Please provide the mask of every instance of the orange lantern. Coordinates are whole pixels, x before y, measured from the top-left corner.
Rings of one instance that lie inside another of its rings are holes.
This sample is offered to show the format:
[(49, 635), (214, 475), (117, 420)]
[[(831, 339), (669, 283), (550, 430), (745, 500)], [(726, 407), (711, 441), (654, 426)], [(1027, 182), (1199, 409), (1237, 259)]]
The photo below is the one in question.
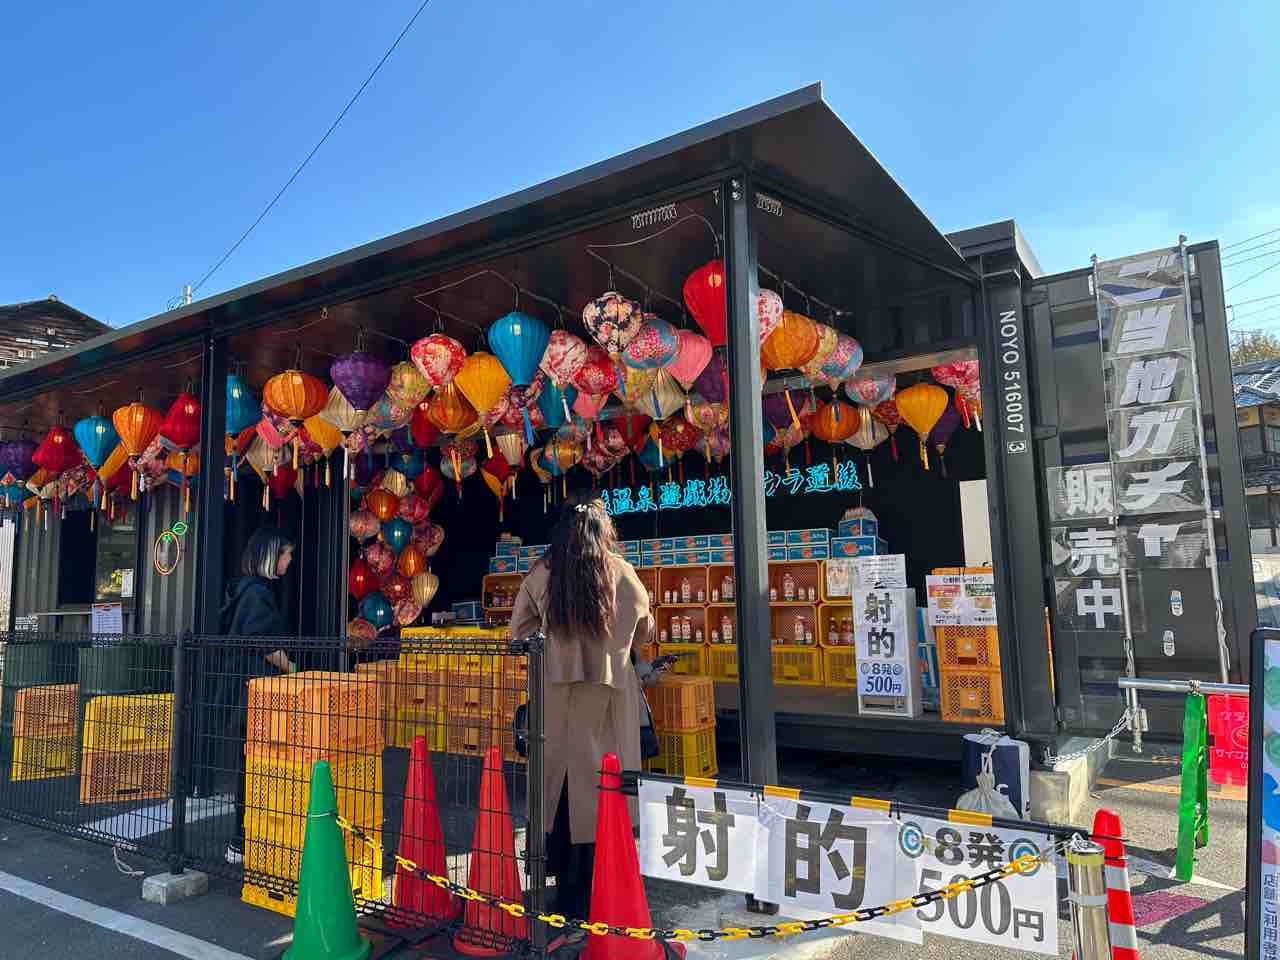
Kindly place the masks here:
[[(500, 401), (510, 387), (512, 380), (499, 360), (493, 355), (483, 351), (477, 351), (467, 357), (453, 382), (481, 419)], [(483, 430), (487, 457), (494, 456), (487, 425)]]
[(819, 332), (817, 324), (807, 316), (786, 310), (779, 325), (761, 345), (761, 356), (764, 366), (771, 370), (798, 369), (816, 354), (819, 344)]
[(330, 486), (331, 475), (328, 457), (343, 442), (343, 435), (337, 427), (319, 413), (307, 418), (302, 425), (311, 440), (321, 448), (326, 459), (325, 466), (324, 482), (326, 487)]
[(397, 558), (396, 565), (397, 572), (411, 580), (419, 574), (426, 572), (427, 567), (426, 560), (421, 550), (411, 542), (402, 548)]
[(164, 416), (158, 411), (139, 401), (117, 409), (112, 416), (112, 422), (128, 455), (130, 463), (134, 468), (131, 484), (131, 499), (137, 500), (138, 494), (137, 460), (157, 437)]
[[(854, 407), (838, 399), (833, 400), (819, 407), (811, 420), (810, 429), (814, 436), (833, 445), (845, 440), (853, 435), (859, 427), (860, 419)], [(832, 451), (832, 469), (834, 474), (837, 468), (837, 458), (834, 445)]]
[(427, 418), (444, 433), (457, 433), (477, 422), (477, 416), (475, 410), (452, 381), (436, 391), (429, 401), (426, 412)]
[[(328, 390), (320, 379), (296, 368), (292, 368), (271, 378), (264, 387), (263, 394), (264, 402), (271, 411), (296, 423), (300, 423), (324, 410), (328, 400)], [(298, 468), (299, 440), (295, 435), (293, 442), (293, 470)]]
[(368, 509), (373, 512), (380, 521), (388, 521), (398, 514), (399, 498), (389, 490), (379, 487), (369, 492), (366, 497)]
[(937, 423), (949, 404), (949, 396), (946, 390), (936, 384), (926, 383), (918, 383), (896, 393), (896, 406), (903, 420), (917, 432), (919, 439), (921, 460), (926, 470), (929, 469), (926, 440), (930, 432)]

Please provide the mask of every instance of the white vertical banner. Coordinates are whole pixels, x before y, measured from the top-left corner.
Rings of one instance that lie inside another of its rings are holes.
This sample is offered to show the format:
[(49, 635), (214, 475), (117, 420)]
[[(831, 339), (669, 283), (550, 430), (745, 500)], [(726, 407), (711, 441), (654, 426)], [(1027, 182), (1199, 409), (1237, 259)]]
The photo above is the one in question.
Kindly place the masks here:
[[(914, 911), (923, 932), (1051, 956), (1058, 956), (1057, 893), (1057, 865), (1052, 859), (1036, 868), (945, 900), (937, 901)], [(899, 825), (898, 850), (917, 865), (917, 893), (926, 893), (963, 878), (976, 876), (1026, 854), (1038, 856), (1053, 849), (1052, 839), (1036, 832), (957, 824), (925, 817), (908, 817)]]
[[(757, 858), (756, 899), (780, 905), (780, 913), (799, 919), (814, 919), (882, 905), (914, 895), (918, 879), (912, 863), (897, 854), (898, 822), (885, 813), (769, 795), (760, 799), (760, 827), (766, 834), (765, 855)], [(885, 918), (852, 924), (843, 929), (893, 938), (914, 944), (922, 944), (921, 926), (912, 909)]]

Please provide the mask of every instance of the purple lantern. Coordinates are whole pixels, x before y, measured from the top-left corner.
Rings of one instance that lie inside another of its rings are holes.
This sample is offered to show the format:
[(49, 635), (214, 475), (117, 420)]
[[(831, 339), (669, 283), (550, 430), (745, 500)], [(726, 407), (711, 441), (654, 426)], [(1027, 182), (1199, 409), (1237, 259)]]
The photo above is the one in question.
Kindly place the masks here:
[(954, 402), (949, 404), (929, 434), (928, 441), (936, 448), (943, 477), (947, 476), (946, 464), (944, 457), (946, 447), (950, 440), (962, 423), (962, 414)]
[(728, 385), (727, 365), (723, 355), (719, 352), (715, 352), (705, 368), (694, 381), (693, 390), (706, 400), (713, 403), (720, 403), (727, 401)]
[(385, 391), (390, 381), (390, 368), (386, 363), (366, 351), (356, 350), (334, 361), (330, 368), (330, 376), (333, 383), (357, 412), (363, 413), (373, 408)]
[(802, 393), (792, 394), (788, 389), (776, 393), (765, 395), (762, 400), (762, 410), (764, 419), (779, 430), (793, 426), (797, 418), (807, 411), (809, 398)]
[(35, 471), (35, 466), (32, 458), (37, 447), (35, 443), (29, 440), (18, 439), (0, 444), (0, 477), (10, 473), (18, 482), (26, 481)]

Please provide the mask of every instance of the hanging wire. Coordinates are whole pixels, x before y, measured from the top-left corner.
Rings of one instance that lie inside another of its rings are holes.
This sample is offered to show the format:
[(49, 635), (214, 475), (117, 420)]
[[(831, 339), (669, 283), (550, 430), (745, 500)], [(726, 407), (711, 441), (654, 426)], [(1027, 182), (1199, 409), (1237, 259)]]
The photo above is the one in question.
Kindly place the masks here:
[(763, 265), (758, 265), (759, 272), (768, 277), (781, 287), (780, 295), (785, 298), (785, 292), (788, 287), (805, 299), (808, 310), (811, 304), (816, 304), (825, 309), (834, 317), (840, 317), (853, 316), (853, 311), (845, 310), (835, 306), (804, 290), (792, 282), (784, 279), (778, 274)]
[(585, 252), (594, 259), (606, 266), (610, 272), (609, 289), (614, 289), (613, 276), (614, 272), (624, 277), (643, 290), (648, 295), (657, 297), (671, 304), (680, 311), (684, 309), (683, 303), (655, 289), (643, 279), (608, 260), (596, 252), (593, 246), (603, 246), (601, 245), (588, 245)]

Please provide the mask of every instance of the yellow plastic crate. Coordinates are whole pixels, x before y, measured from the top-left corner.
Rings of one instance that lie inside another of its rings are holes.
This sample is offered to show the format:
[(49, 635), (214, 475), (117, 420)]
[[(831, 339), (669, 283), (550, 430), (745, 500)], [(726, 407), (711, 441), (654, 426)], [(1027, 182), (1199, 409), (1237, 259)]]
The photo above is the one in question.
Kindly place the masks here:
[(854, 647), (842, 646), (823, 649), (823, 678), (826, 686), (843, 689), (856, 687), (856, 652)]
[(16, 781), (56, 778), (71, 775), (74, 771), (74, 737), (69, 735), (48, 737), (14, 737), (13, 742), (13, 752), (10, 779)]
[(503, 653), (506, 645), (494, 644), (492, 653), (479, 652), (459, 653), (440, 653), (432, 649), (433, 643), (402, 644), (399, 662), (401, 669), (424, 671), (441, 674), (448, 672), (470, 672), (496, 674), (503, 672), (505, 660), (512, 659)]
[(706, 644), (694, 643), (669, 643), (658, 645), (659, 655), (663, 656), (671, 654), (680, 656), (669, 670), (672, 675), (685, 676), (706, 676), (705, 653)]
[[(277, 847), (252, 839), (245, 839), (245, 871), (259, 880), (269, 877), (282, 881), (293, 881), (293, 884), (280, 883), (277, 890), (274, 885), (246, 881), (242, 887), (242, 901), (291, 917), (296, 914), (297, 894), (285, 892), (284, 887), (294, 887), (298, 878), (301, 862), (301, 850)], [(363, 901), (381, 901), (383, 894), (383, 876), (382, 865), (371, 849), (353, 837), (347, 837), (346, 850), (353, 896)], [(370, 834), (380, 841), (380, 830)]]
[(736, 682), (738, 678), (738, 660), (736, 643), (727, 644), (711, 644), (707, 646), (705, 654), (707, 674), (717, 681), (724, 682)]
[(446, 744), (447, 726), (446, 715), (442, 710), (418, 710), (401, 708), (397, 713), (393, 736), (389, 738), (390, 745), (401, 748), (411, 748), (415, 739), (419, 734), (426, 737), (428, 750), (433, 753), (445, 752)]
[[(312, 764), (255, 758), (252, 754), (246, 756), (245, 794), (245, 836), (301, 847), (310, 791)], [(379, 825), (382, 821), (383, 791), (381, 755), (371, 755), (329, 762), (339, 813), (355, 824), (363, 827)]]
[(815, 646), (776, 645), (772, 649), (773, 674), (775, 683), (789, 685), (819, 686), (824, 685), (822, 651)]
[(111, 751), (155, 750), (168, 748), (171, 739), (173, 694), (149, 694), (145, 695), (114, 695), (93, 697), (87, 702), (83, 727), (83, 746), (84, 750)]
[(679, 733), (657, 732), (660, 749), (658, 756), (644, 762), (645, 769), (650, 772), (672, 776), (713, 777), (718, 773), (716, 750), (716, 730), (713, 724), (701, 730)]

